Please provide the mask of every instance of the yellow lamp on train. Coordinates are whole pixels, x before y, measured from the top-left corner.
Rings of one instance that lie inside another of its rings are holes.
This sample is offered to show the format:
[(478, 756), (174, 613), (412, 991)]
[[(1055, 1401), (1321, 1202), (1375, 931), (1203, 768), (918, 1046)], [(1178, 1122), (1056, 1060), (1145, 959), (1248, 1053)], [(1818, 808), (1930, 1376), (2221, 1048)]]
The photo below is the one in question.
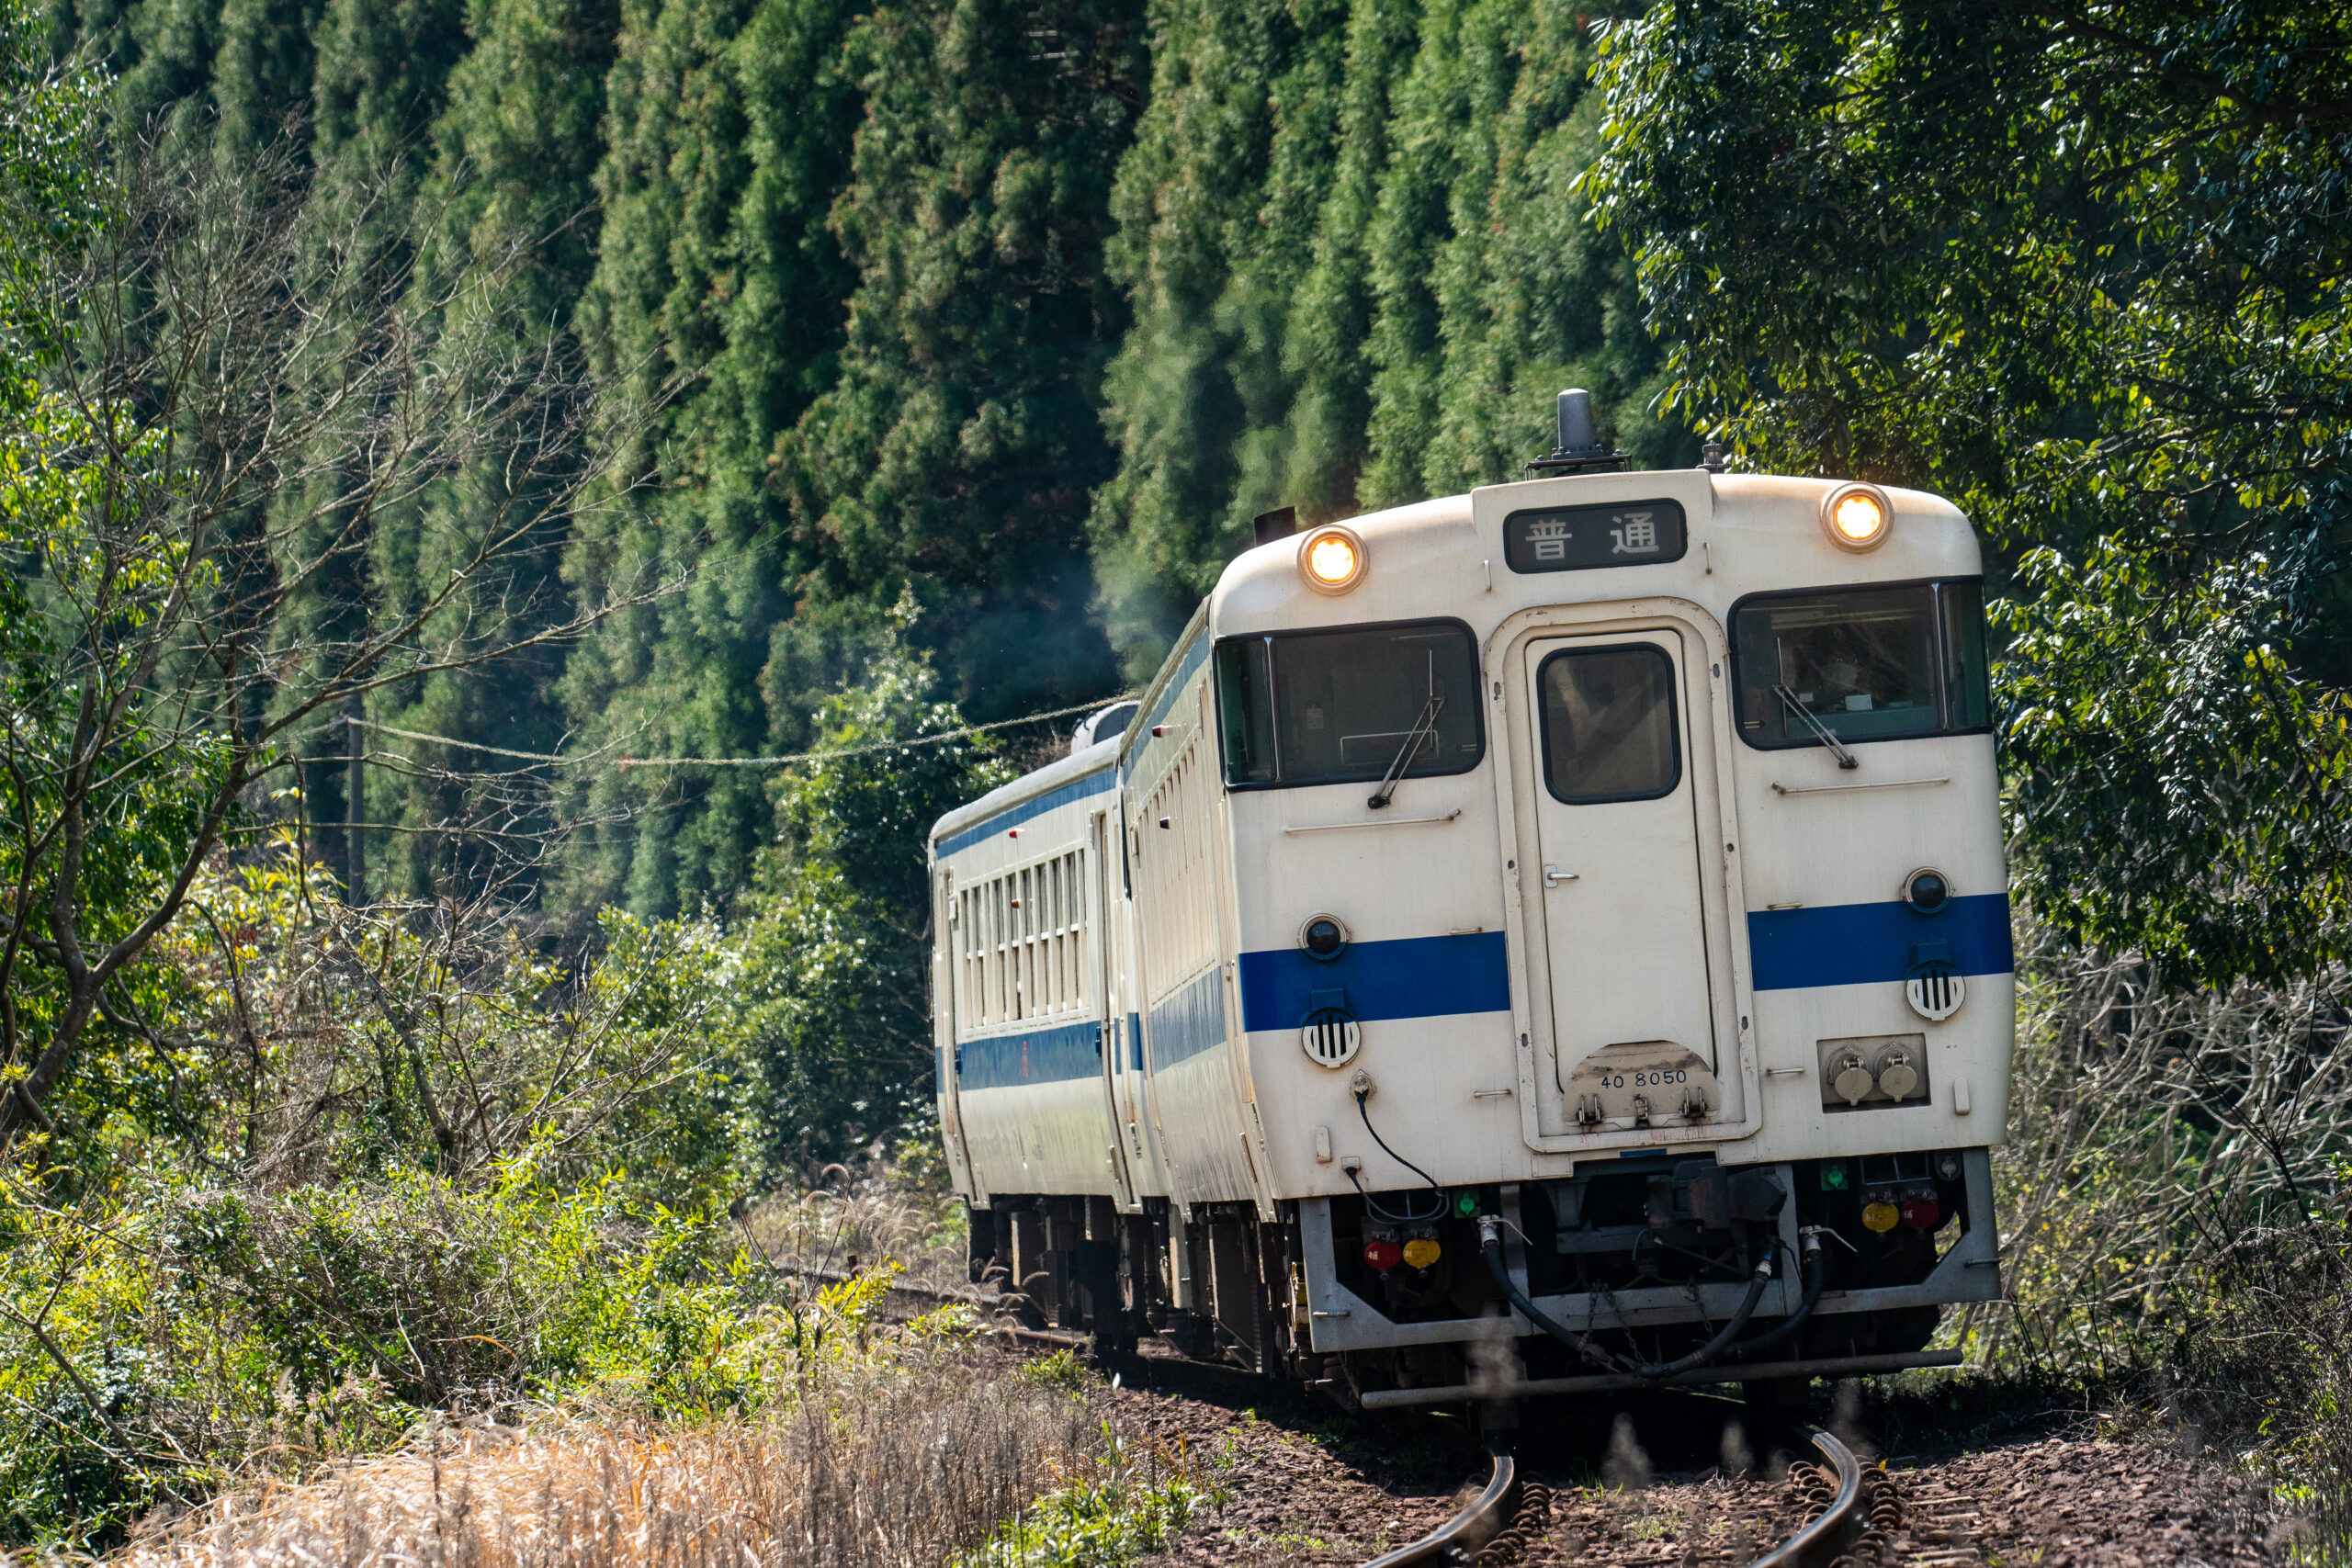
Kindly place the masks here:
[(1364, 574), (1368, 562), (1363, 542), (1353, 531), (1340, 525), (1329, 525), (1308, 534), (1301, 543), (1298, 558), (1302, 577), (1310, 588), (1328, 594), (1344, 593), (1356, 586)]
[(1825, 497), (1821, 513), (1824, 528), (1833, 543), (1847, 550), (1859, 552), (1873, 548), (1886, 538), (1891, 524), (1892, 507), (1888, 496), (1876, 486), (1864, 483), (1850, 483), (1838, 486)]

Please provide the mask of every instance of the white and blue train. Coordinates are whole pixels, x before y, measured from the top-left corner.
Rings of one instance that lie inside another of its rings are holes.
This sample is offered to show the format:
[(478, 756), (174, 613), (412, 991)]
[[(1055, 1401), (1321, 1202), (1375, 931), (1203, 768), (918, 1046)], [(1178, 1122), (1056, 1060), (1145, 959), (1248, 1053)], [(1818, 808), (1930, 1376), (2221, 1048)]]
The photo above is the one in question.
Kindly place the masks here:
[(1090, 717), (1062, 759), (943, 818), (931, 837), (941, 1126), (956, 1188), (970, 1207), (974, 1277), (995, 1272), (1037, 1315), (1122, 1347), (1147, 1334), (1373, 1408), (1676, 1382), (1736, 1382), (1782, 1393), (1811, 1378), (1951, 1362), (1928, 1346), (1943, 1306), (1996, 1297), (1999, 1285), (1988, 1148), (2002, 1137), (2014, 1034), (2012, 960), (1977, 542), (1964, 516), (1936, 496), (1865, 484), (1696, 470), (1633, 471), (1593, 439), (1583, 393), (1562, 394), (1560, 446), (1532, 479), (1297, 531), (1279, 513), (1227, 568), (1143, 696)]

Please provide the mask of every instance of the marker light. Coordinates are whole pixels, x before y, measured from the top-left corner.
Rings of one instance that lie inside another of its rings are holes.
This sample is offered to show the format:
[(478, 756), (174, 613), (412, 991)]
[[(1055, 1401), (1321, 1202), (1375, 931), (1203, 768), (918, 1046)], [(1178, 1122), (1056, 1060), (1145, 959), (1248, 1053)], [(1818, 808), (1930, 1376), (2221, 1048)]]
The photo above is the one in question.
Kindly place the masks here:
[(1404, 1243), (1401, 1257), (1407, 1265), (1417, 1269), (1427, 1269), (1438, 1261), (1442, 1255), (1441, 1246), (1433, 1236), (1417, 1235)]
[(1308, 534), (1300, 545), (1298, 557), (1302, 577), (1309, 587), (1323, 593), (1337, 594), (1348, 592), (1360, 582), (1366, 570), (1367, 555), (1362, 539), (1348, 528), (1332, 525)]
[(1883, 542), (1888, 533), (1893, 511), (1886, 494), (1875, 485), (1850, 483), (1837, 487), (1825, 498), (1822, 508), (1822, 525), (1833, 543), (1850, 551), (1867, 551)]
[(1926, 1231), (1932, 1231), (1937, 1228), (1941, 1217), (1939, 1205), (1935, 1198), (1915, 1197), (1901, 1203), (1900, 1212), (1903, 1224), (1912, 1228)]
[(1302, 926), (1299, 937), (1300, 943), (1311, 958), (1320, 962), (1329, 962), (1336, 959), (1347, 949), (1349, 939), (1348, 928), (1335, 917), (1326, 914), (1317, 914), (1309, 918)]
[(1905, 881), (1903, 893), (1904, 901), (1918, 914), (1931, 916), (1944, 912), (1953, 897), (1950, 878), (1939, 870), (1924, 867), (1913, 872)]
[(1367, 1235), (1362, 1250), (1365, 1263), (1375, 1271), (1384, 1273), (1396, 1267), (1404, 1256), (1392, 1233), (1373, 1232)]
[(1870, 1231), (1882, 1234), (1891, 1231), (1901, 1220), (1902, 1214), (1897, 1205), (1890, 1201), (1879, 1201), (1866, 1204), (1861, 1211), (1862, 1223)]

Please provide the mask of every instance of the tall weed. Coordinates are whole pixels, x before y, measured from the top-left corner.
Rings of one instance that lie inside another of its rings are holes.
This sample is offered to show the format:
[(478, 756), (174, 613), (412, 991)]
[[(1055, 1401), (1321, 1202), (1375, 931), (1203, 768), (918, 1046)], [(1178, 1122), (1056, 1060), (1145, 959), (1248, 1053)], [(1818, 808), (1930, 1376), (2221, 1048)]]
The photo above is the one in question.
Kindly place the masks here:
[(2005, 1375), (2087, 1387), (2113, 1404), (2117, 1416), (2189, 1447), (2227, 1445), (2270, 1470), (2308, 1507), (2311, 1550), (2352, 1562), (2352, 974), (2337, 968), (2295, 983), (2189, 993), (2159, 987), (2138, 961), (2070, 951), (2026, 918), (2019, 918), (2020, 1028), (2007, 1145), (1996, 1162), (2009, 1299), (1965, 1315), (1957, 1329), (1986, 1366)]

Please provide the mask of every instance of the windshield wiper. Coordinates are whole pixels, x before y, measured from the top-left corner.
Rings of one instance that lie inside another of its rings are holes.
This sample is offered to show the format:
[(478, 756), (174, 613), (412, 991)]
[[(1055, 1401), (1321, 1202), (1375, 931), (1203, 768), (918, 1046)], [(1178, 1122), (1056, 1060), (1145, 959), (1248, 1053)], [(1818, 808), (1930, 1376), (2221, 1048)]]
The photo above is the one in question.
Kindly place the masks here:
[(1405, 769), (1425, 738), (1433, 739), (1437, 718), (1445, 699), (1432, 693), (1383, 778), (1379, 787), (1366, 801), (1369, 808), (1381, 809), (1389, 806)]
[(1848, 748), (1811, 711), (1784, 682), (1772, 688), (1788, 712), (1797, 717), (1820, 743), (1833, 753), (1840, 769), (1852, 770), (1858, 768), (1858, 761)]

